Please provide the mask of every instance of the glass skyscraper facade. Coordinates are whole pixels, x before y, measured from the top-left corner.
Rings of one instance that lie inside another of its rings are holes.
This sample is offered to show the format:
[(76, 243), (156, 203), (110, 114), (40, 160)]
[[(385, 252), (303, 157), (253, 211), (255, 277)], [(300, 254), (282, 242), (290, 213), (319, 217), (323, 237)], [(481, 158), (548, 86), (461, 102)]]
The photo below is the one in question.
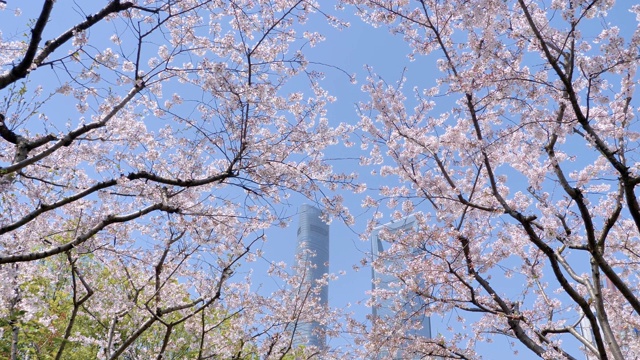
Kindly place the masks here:
[[(305, 286), (315, 286), (318, 280), (322, 279), (324, 275), (329, 272), (329, 225), (322, 221), (320, 210), (310, 205), (304, 204), (299, 209), (299, 223), (297, 233), (297, 245), (296, 256), (299, 261), (302, 261), (304, 278), (303, 282)], [(317, 322), (305, 322), (298, 324), (295, 335), (296, 345), (309, 346), (315, 346), (322, 349), (325, 345), (325, 332), (323, 327)], [(323, 286), (315, 300), (323, 307), (328, 306), (328, 286)]]
[[(373, 260), (378, 259), (391, 245), (394, 240), (394, 235), (401, 236), (400, 232), (409, 232), (417, 229), (417, 221), (413, 215), (385, 224), (374, 229), (370, 238), (371, 242)], [(372, 307), (372, 314), (374, 319), (389, 320), (393, 319), (398, 321), (396, 307), (394, 307), (394, 299), (380, 300)], [(398, 282), (398, 279), (392, 275), (378, 272), (372, 267), (372, 290), (393, 290), (391, 284)], [(429, 316), (424, 316), (418, 329), (409, 334), (413, 335), (431, 338), (431, 324)], [(415, 310), (418, 310), (423, 304), (419, 301), (406, 299), (402, 310), (415, 315)], [(411, 359), (411, 357), (406, 357), (401, 350), (396, 350), (393, 358), (400, 360)], [(379, 349), (378, 358), (388, 355), (389, 349)], [(384, 259), (385, 265), (390, 264), (391, 259)]]

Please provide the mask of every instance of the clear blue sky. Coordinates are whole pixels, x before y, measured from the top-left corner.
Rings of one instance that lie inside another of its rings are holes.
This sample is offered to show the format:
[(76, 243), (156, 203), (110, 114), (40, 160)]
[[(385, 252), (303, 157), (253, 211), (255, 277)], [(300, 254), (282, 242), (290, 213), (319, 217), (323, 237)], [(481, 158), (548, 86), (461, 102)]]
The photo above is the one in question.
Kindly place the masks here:
[[(359, 121), (355, 108), (356, 102), (368, 100), (359, 89), (366, 75), (363, 65), (370, 65), (390, 83), (396, 82), (404, 74), (408, 79), (407, 90), (414, 86), (429, 87), (433, 85), (433, 80), (439, 75), (431, 59), (419, 58), (411, 63), (406, 56), (410, 50), (401, 37), (390, 35), (385, 27), (375, 29), (349, 14), (348, 10), (340, 16), (345, 16), (352, 22), (349, 29), (339, 31), (327, 25), (325, 21), (317, 17), (310, 19), (310, 25), (322, 30), (327, 40), (306, 53), (310, 61), (336, 66), (350, 74), (356, 74), (357, 85), (351, 84), (344, 72), (331, 67), (319, 66), (314, 67), (326, 73), (326, 79), (321, 84), (337, 98), (337, 102), (329, 105), (328, 118), (333, 125), (343, 122), (354, 124)], [(373, 212), (363, 210), (360, 205), (364, 194), (356, 195), (345, 193), (345, 197), (356, 223), (350, 228), (337, 219), (331, 225), (330, 271), (334, 273), (345, 271), (345, 275), (331, 283), (329, 294), (331, 307), (343, 307), (350, 302), (357, 318), (362, 320), (371, 310), (363, 305), (367, 298), (365, 293), (371, 289), (371, 269), (360, 265), (360, 260), (369, 257), (370, 243), (359, 238)], [(296, 245), (297, 207), (305, 202), (311, 203), (300, 196), (292, 196), (287, 214), (292, 217), (291, 226), (285, 229), (271, 229), (267, 231), (269, 241), (264, 248), (266, 260), (292, 262)], [(357, 169), (361, 175), (360, 179), (373, 188), (390, 180), (369, 175), (370, 169), (358, 169), (358, 157), (361, 152), (358, 144), (346, 151), (340, 145), (327, 152), (336, 170), (348, 172)], [(485, 354), (487, 359), (499, 359), (501, 354), (495, 349), (509, 349), (507, 341), (501, 338), (491, 347), (487, 347)], [(1, 29), (5, 36), (11, 33), (10, 25), (15, 19), (10, 12), (0, 13)], [(432, 333), (436, 334), (450, 324), (447, 320), (451, 314), (446, 314), (443, 319), (432, 319)], [(267, 278), (261, 278), (257, 270), (254, 283), (264, 282), (263, 291), (268, 291), (273, 282)], [(625, 24), (634, 24), (633, 16), (625, 12), (615, 14)], [(537, 358), (524, 349), (519, 359)], [(28, 5), (9, 0), (9, 8)], [(52, 23), (53, 28), (66, 28), (63, 21)], [(344, 344), (344, 339), (330, 340), (329, 345)], [(436, 111), (445, 111), (447, 104), (440, 104)], [(253, 265), (259, 270), (265, 263), (260, 261)], [(60, 6), (71, 1), (58, 1)], [(354, 265), (361, 267), (358, 272), (353, 269)], [(23, 21), (30, 16), (25, 16), (18, 20)], [(390, 219), (386, 217), (381, 221), (385, 222)]]

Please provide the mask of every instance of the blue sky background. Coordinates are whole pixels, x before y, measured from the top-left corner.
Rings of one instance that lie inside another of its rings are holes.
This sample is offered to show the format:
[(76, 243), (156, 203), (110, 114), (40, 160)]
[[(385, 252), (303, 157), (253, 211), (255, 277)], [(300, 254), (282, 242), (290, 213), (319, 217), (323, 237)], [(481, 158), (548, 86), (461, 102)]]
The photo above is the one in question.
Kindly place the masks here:
[[(411, 63), (406, 55), (411, 51), (401, 37), (391, 35), (385, 27), (375, 28), (363, 23), (348, 9), (344, 12), (337, 13), (328, 7), (323, 10), (347, 19), (352, 26), (339, 32), (319, 16), (312, 17), (306, 26), (321, 31), (327, 39), (314, 48), (306, 48), (307, 60), (332, 66), (317, 65), (313, 68), (324, 72), (326, 77), (321, 85), (338, 99), (329, 105), (327, 117), (333, 126), (343, 122), (355, 125), (359, 120), (356, 110), (356, 103), (368, 100), (360, 88), (367, 75), (363, 65), (369, 65), (390, 84), (400, 80), (403, 75), (408, 79), (404, 89), (410, 90), (414, 86), (425, 88), (433, 86), (439, 75), (432, 58), (419, 57)], [(338, 219), (331, 224), (330, 237), (330, 271), (336, 274), (343, 270), (346, 274), (330, 284), (329, 296), (331, 307), (345, 308), (349, 303), (357, 319), (364, 320), (371, 310), (363, 304), (367, 298), (366, 292), (371, 289), (371, 268), (360, 264), (360, 260), (368, 258), (371, 244), (360, 236), (373, 215), (373, 210), (366, 210), (361, 207), (361, 201), (367, 193), (375, 198), (375, 188), (395, 179), (370, 175), (371, 169), (358, 167), (358, 158), (363, 152), (354, 136), (355, 146), (348, 148), (338, 145), (326, 152), (336, 170), (346, 172), (357, 171), (361, 176), (359, 180), (365, 182), (371, 190), (363, 194), (343, 194), (355, 220), (354, 226), (347, 226)], [(291, 218), (290, 227), (283, 229), (275, 228), (267, 231), (268, 241), (264, 246), (264, 259), (249, 265), (256, 268), (254, 282), (263, 284), (261, 292), (279, 285), (260, 273), (260, 269), (266, 269), (268, 261), (284, 261), (292, 264), (296, 247), (297, 209), (301, 204), (311, 202), (298, 195), (292, 195), (286, 214)], [(39, 10), (40, 4), (32, 10), (27, 8), (27, 4), (9, 0), (8, 10), (0, 13), (0, 28), (5, 36), (12, 33), (11, 26), (31, 17), (25, 13)], [(498, 337), (494, 344), (478, 349), (488, 359), (498, 359), (509, 350), (508, 341), (503, 337)], [(432, 318), (432, 333), (436, 334), (455, 322), (455, 314), (446, 314), (441, 318)], [(634, 17), (624, 9), (612, 13), (611, 20), (619, 21), (621, 26), (635, 26)], [(54, 13), (54, 21), (48, 30), (54, 33), (66, 28), (67, 24), (60, 17), (61, 13)], [(343, 346), (350, 342), (346, 335), (344, 339), (330, 339), (329, 346)], [(18, 6), (24, 6), (25, 16), (16, 19), (10, 10)], [(522, 350), (518, 359), (530, 359), (537, 358), (530, 352)], [(434, 114), (448, 109), (444, 98), (435, 109)], [(379, 210), (386, 214), (382, 222), (390, 221), (388, 215), (391, 211), (383, 207)], [(357, 84), (352, 84), (346, 74), (356, 74)], [(59, 0), (56, 5), (59, 9), (68, 4), (68, 0)], [(634, 1), (619, 1), (623, 8)], [(354, 265), (360, 267), (359, 271), (354, 270)], [(298, 86), (305, 86), (302, 80)]]

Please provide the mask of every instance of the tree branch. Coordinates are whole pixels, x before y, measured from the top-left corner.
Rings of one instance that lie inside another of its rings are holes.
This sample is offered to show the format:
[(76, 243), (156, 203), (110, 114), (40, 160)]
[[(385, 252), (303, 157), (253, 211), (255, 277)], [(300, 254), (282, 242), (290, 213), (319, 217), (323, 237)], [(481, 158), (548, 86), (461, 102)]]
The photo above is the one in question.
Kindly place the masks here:
[[(67, 252), (67, 258), (71, 267), (73, 298), (73, 309), (59, 348), (56, 354), (55, 360), (60, 360), (71, 335), (71, 332), (75, 322), (78, 312), (81, 307), (94, 293), (93, 289), (88, 284), (80, 273), (75, 265), (76, 260), (72, 259), (70, 252)], [(78, 294), (77, 289), (77, 282), (76, 277), (79, 279), (85, 289), (86, 293), (82, 298), (77, 299)]]
[[(4, 234), (17, 229), (40, 216), (46, 212), (56, 209), (88, 196), (98, 191), (117, 185), (118, 179), (112, 179), (106, 181), (100, 182), (80, 192), (52, 204), (42, 204), (35, 210), (27, 214), (18, 220), (10, 224), (0, 228), (0, 235)], [(148, 180), (167, 185), (173, 185), (183, 187), (194, 187), (209, 184), (216, 182), (221, 182), (228, 178), (234, 177), (235, 170), (229, 171), (205, 178), (184, 180), (180, 179), (171, 179), (155, 175), (144, 171), (136, 173), (131, 173), (123, 177), (129, 180)]]
[[(110, 120), (138, 93), (144, 88), (144, 83), (138, 84), (132, 88), (124, 99), (123, 99), (107, 113), (103, 119), (83, 126), (69, 133), (52, 146), (30, 158), (26, 158), (26, 153), (23, 160), (21, 159), (13, 164), (4, 168), (0, 168), (0, 175), (4, 175), (15, 172), (48, 156), (63, 146), (69, 146), (74, 140), (82, 135), (87, 133), (92, 130), (103, 127)], [(51, 140), (58, 139), (54, 135), (44, 136)]]
[(45, 0), (39, 16), (31, 32), (31, 36), (27, 50), (21, 62), (5, 74), (0, 76), (0, 90), (19, 79), (24, 78), (29, 72), (36, 54), (45, 27), (49, 19), (55, 0)]
[(45, 0), (41, 13), (32, 31), (32, 34), (27, 51), (22, 61), (8, 72), (0, 77), (0, 90), (19, 79), (26, 77), (34, 65), (37, 67), (52, 53), (76, 34), (89, 28), (105, 18), (110, 14), (119, 12), (130, 8), (135, 5), (131, 2), (127, 2), (121, 3), (120, 0), (114, 0), (96, 14), (87, 16), (86, 20), (68, 30), (53, 40), (47, 41), (41, 51), (36, 55), (43, 31), (49, 18), (55, 0)]
[(16, 144), (18, 143), (18, 135), (7, 127), (5, 123), (5, 116), (4, 114), (0, 114), (0, 136), (7, 141), (11, 143)]
[(72, 241), (45, 251), (26, 254), (14, 255), (0, 256), (0, 264), (23, 262), (32, 261), (42, 259), (71, 250), (72, 249), (85, 242), (106, 227), (112, 224), (126, 222), (142, 216), (156, 210), (159, 210), (167, 212), (176, 212), (179, 210), (161, 203), (158, 203), (129, 214), (117, 216), (118, 215), (109, 215), (84, 234), (77, 237)]

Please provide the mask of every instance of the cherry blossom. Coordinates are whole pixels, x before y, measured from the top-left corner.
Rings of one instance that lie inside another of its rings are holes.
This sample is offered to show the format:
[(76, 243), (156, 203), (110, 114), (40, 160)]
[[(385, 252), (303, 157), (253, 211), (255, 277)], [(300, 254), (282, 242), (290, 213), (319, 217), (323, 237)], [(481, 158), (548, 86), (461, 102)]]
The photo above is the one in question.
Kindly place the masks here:
[[(318, 188), (354, 188), (353, 175), (336, 173), (324, 158), (323, 149), (349, 134), (351, 126), (329, 127), (323, 107), (335, 99), (324, 90), (301, 50), (305, 43), (322, 41), (322, 37), (304, 26), (309, 16), (323, 16), (316, 1), (198, 1), (194, 0), (110, 1), (105, 4), (77, 4), (44, 0), (39, 11), (16, 20), (27, 37), (26, 41), (1, 34), (0, 87), (6, 100), (0, 110), (0, 252), (2, 340), (12, 348), (1, 356), (13, 359), (45, 355), (57, 359), (86, 358), (227, 358), (317, 356), (329, 350), (293, 347), (294, 323), (322, 315), (322, 321), (330, 321), (334, 315), (326, 309), (319, 313), (306, 294), (326, 284), (309, 285), (304, 291), (299, 279), (282, 270), (274, 273), (285, 285), (270, 298), (254, 293), (241, 265), (259, 257), (265, 229), (286, 221), (281, 205), (292, 192), (316, 200)], [(300, 77), (312, 85), (310, 90), (292, 94), (284, 89), (289, 81)], [(325, 199), (328, 213), (347, 214), (340, 197)]]
[[(637, 273), (640, 215), (636, 193), (639, 177), (637, 165), (637, 100), (633, 97), (638, 77), (640, 31), (635, 23), (616, 26), (630, 4), (620, 1), (528, 1), (520, 0), (410, 1), (344, 0), (343, 6), (353, 5), (362, 19), (374, 26), (385, 26), (411, 46), (410, 58), (421, 63), (420, 70), (434, 73), (434, 82), (407, 89), (413, 69), (409, 68), (397, 83), (388, 83), (369, 68), (369, 76), (362, 89), (371, 98), (359, 105), (365, 149), (371, 152), (360, 163), (373, 168), (392, 185), (382, 188), (378, 203), (368, 196), (363, 206), (378, 209), (381, 201), (393, 209), (392, 220), (414, 213), (420, 224), (415, 231), (389, 235), (390, 249), (373, 262), (375, 270), (396, 277), (390, 289), (376, 289), (371, 305), (393, 302), (396, 317), (374, 319), (370, 334), (362, 338), (370, 357), (385, 346), (389, 357), (401, 350), (403, 358), (436, 356), (463, 359), (479, 358), (478, 346), (502, 335), (521, 344), (523, 349), (545, 359), (631, 359), (639, 355), (640, 306)], [(423, 316), (458, 318), (458, 325), (432, 338), (416, 338), (414, 328)]]

